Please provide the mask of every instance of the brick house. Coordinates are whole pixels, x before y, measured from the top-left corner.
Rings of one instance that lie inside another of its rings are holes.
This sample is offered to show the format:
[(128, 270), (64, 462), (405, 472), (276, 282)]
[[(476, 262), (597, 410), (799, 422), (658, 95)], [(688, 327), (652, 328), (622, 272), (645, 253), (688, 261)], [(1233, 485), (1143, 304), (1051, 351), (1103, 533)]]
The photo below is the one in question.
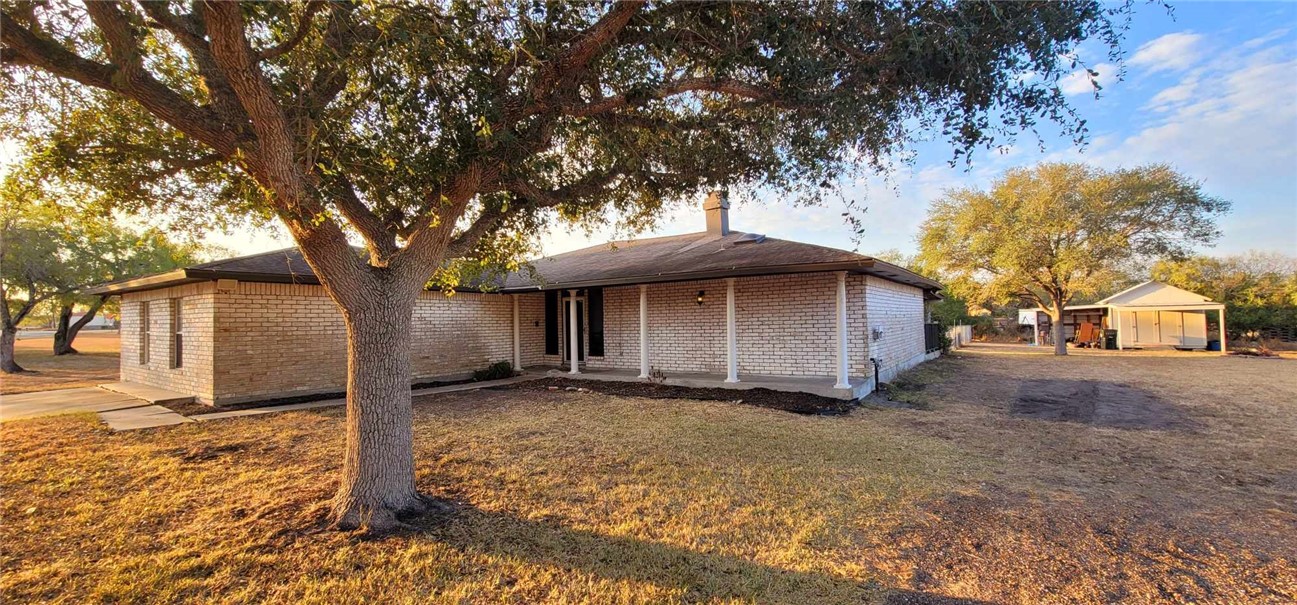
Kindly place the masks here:
[[(424, 293), (414, 309), (413, 370), (415, 383), (456, 379), (501, 360), (532, 371), (551, 368), (587, 379), (651, 379), (693, 386), (763, 387), (810, 392), (849, 399), (862, 396), (897, 373), (935, 355), (925, 339), (925, 301), (936, 299), (940, 284), (888, 263), (850, 252), (729, 230), (727, 200), (713, 193), (705, 204), (707, 231), (602, 245), (532, 261), (533, 271), (513, 273), (490, 287), (467, 288), (449, 296), (435, 290)], [(341, 392), (346, 380), (345, 330), (341, 316), (296, 248), (201, 264), (163, 274), (108, 284), (94, 291), (121, 296), (121, 379), (191, 394), (201, 403), (222, 404)]]

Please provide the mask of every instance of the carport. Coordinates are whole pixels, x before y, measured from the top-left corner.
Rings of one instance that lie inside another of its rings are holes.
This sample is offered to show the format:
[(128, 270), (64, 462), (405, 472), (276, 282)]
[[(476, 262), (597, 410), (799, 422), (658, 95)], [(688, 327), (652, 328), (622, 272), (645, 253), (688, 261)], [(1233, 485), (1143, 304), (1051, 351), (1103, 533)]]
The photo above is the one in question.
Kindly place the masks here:
[[(1143, 348), (1209, 349), (1210, 332), (1207, 313), (1214, 311), (1220, 350), (1226, 353), (1225, 305), (1199, 294), (1154, 281), (1148, 281), (1091, 304), (1064, 307), (1063, 318), (1065, 337), (1070, 339), (1079, 334), (1082, 324), (1089, 323), (1101, 330), (1116, 330), (1116, 349)], [(1037, 308), (1027, 314), (1027, 320), (1035, 319), (1035, 344), (1039, 345), (1043, 325), (1050, 320), (1044, 310)]]

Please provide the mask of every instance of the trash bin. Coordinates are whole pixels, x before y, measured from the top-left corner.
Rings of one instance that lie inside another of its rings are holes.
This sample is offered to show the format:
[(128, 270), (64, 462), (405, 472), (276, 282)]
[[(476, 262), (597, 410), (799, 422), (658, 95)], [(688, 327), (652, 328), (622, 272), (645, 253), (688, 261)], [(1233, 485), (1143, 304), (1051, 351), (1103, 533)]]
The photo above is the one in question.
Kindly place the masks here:
[(1208, 340), (1206, 344), (1206, 351), (1221, 351), (1221, 344), (1219, 340)]
[(1104, 339), (1104, 349), (1114, 350), (1118, 348), (1117, 343), (1117, 330), (1113, 329), (1105, 330)]

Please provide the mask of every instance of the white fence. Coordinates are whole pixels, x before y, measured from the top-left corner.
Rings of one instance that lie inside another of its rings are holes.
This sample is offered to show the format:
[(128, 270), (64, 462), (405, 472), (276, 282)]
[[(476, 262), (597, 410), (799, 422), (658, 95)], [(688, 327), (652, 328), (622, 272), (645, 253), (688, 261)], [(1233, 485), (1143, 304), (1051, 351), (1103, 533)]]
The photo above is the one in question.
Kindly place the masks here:
[(957, 325), (949, 328), (947, 334), (951, 342), (951, 349), (959, 349), (973, 341), (973, 331), (971, 325)]

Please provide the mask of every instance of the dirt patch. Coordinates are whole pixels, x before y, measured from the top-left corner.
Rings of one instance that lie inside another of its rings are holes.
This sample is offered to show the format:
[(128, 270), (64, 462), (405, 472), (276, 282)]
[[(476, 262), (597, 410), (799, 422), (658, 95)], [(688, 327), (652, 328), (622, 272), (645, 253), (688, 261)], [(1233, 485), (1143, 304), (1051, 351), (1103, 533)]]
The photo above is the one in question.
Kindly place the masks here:
[(1009, 410), (1015, 415), (1044, 420), (1070, 422), (1125, 429), (1172, 430), (1191, 430), (1198, 425), (1184, 416), (1183, 409), (1164, 401), (1150, 392), (1119, 383), (1094, 380), (1037, 379), (1023, 381)]
[(1244, 594), (1248, 602), (1267, 603), (1292, 602), (1293, 560), (1254, 552), (1230, 538), (1175, 523), (1135, 506), (1042, 500), (1000, 488), (983, 495), (956, 494), (928, 503), (923, 514), (895, 529), (892, 536), (899, 548), (899, 559), (909, 561), (909, 567), (896, 570), (914, 590), (925, 591), (960, 585), (965, 593), (998, 600), (1005, 595), (1049, 595), (1060, 602), (1167, 602), (1184, 603), (1229, 602)]
[(541, 390), (584, 389), (593, 392), (611, 395), (660, 399), (688, 399), (714, 401), (728, 401), (808, 415), (844, 415), (857, 406), (854, 402), (804, 393), (786, 392), (760, 388), (742, 390), (718, 388), (694, 388), (645, 382), (624, 382), (564, 379), (552, 377), (495, 388), (508, 389)]

